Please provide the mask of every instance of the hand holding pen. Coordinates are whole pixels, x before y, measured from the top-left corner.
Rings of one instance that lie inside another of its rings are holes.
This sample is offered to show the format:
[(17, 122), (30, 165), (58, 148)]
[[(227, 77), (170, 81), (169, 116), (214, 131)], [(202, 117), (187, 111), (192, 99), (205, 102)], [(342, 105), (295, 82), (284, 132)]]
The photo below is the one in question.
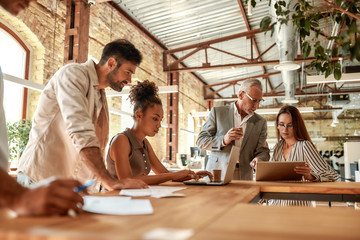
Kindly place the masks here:
[(76, 192), (82, 192), (87, 188), (93, 185), (95, 182), (93, 179), (88, 180), (84, 185), (83, 185), (79, 187), (77, 187), (73, 190)]
[[(73, 191), (77, 193), (80, 193), (85, 191), (86, 194), (87, 192), (86, 193), (86, 188), (87, 188), (93, 185), (95, 182), (95, 181), (91, 179), (87, 181), (84, 185), (74, 188)], [(76, 217), (78, 212), (73, 209), (69, 209), (67, 214), (72, 217)], [(79, 204), (81, 203), (77, 204), (77, 206), (79, 210), (81, 209), (83, 204)]]
[(24, 188), (19, 192), (19, 196), (15, 199), (11, 208), (20, 216), (40, 216), (59, 215), (63, 215), (68, 214), (68, 210), (71, 209), (75, 213), (80, 211), (81, 207), (84, 203), (83, 199), (78, 193), (74, 191), (74, 188), (81, 186), (81, 183), (76, 180), (68, 179), (51, 179), (51, 181), (45, 181), (38, 184), (34, 187), (32, 189)]

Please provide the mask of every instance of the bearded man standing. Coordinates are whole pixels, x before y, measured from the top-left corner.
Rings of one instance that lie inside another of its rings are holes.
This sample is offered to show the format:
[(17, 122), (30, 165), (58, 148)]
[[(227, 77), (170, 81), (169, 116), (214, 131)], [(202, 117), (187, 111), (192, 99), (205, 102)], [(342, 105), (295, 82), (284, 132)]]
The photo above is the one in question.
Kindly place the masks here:
[(124, 86), (131, 82), (131, 78), (142, 59), (140, 52), (128, 40), (118, 39), (109, 43), (104, 48), (100, 61), (97, 65), (92, 59), (84, 63), (74, 63), (68, 64), (59, 69), (47, 84), (42, 93), (34, 116), (33, 123), (28, 144), (19, 161), (19, 167), (18, 182), (26, 186), (52, 176), (59, 178), (74, 178), (82, 182), (93, 178), (100, 180), (88, 191), (93, 192), (98, 191), (100, 182), (108, 190), (127, 188), (141, 188), (146, 187), (145, 183), (139, 180), (132, 179), (118, 180), (111, 177), (105, 167), (104, 160), (105, 148), (108, 140), (109, 130), (109, 114), (105, 92), (106, 86), (120, 92)]

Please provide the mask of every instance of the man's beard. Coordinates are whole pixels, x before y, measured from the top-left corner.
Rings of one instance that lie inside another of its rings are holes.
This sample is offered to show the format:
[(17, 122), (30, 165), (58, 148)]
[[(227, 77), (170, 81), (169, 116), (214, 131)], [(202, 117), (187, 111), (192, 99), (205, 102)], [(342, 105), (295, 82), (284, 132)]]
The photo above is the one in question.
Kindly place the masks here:
[(106, 79), (107, 77), (107, 81), (112, 89), (116, 91), (121, 92), (123, 88), (122, 84), (125, 85), (127, 84), (127, 81), (118, 82), (114, 81), (113, 77), (114, 73), (114, 71), (111, 71), (111, 72), (107, 74)]

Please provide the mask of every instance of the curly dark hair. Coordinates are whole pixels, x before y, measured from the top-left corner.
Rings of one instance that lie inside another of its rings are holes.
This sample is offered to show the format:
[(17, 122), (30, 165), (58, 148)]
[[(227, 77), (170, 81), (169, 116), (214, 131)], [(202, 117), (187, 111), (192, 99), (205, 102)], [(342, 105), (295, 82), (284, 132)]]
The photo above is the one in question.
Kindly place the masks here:
[(140, 82), (138, 80), (137, 84), (132, 86), (130, 92), (129, 97), (130, 101), (134, 106), (133, 113), (133, 117), (135, 121), (135, 113), (139, 108), (144, 114), (148, 107), (153, 107), (155, 104), (162, 105), (161, 99), (160, 98), (158, 94), (158, 88), (155, 83), (148, 80), (144, 80), (146, 81)]

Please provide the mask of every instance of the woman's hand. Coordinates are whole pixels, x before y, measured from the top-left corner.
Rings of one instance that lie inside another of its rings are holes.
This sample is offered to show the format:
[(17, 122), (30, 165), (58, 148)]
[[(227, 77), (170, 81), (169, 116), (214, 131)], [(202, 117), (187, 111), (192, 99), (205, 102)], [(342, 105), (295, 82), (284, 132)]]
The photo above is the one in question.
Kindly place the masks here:
[(182, 170), (174, 173), (174, 177), (172, 180), (172, 181), (179, 182), (188, 180), (193, 179), (197, 179), (202, 178), (206, 176), (207, 176), (211, 179), (213, 179), (213, 175), (210, 172), (206, 171), (199, 171), (195, 173), (194, 171), (188, 170)]
[(179, 182), (180, 182), (192, 179), (195, 177), (195, 172), (194, 172), (190, 170), (180, 170), (182, 171), (174, 172), (173, 175), (172, 181)]
[(305, 166), (296, 166), (294, 170), (297, 174), (299, 174), (303, 175), (306, 180), (310, 180), (311, 181), (317, 179), (312, 175), (311, 174), (311, 169), (308, 163), (306, 161)]
[(213, 180), (213, 176), (210, 172), (206, 171), (198, 171), (197, 173), (196, 171), (194, 178), (198, 180), (200, 178), (202, 178), (208, 176), (211, 181)]
[(250, 163), (250, 166), (254, 169), (256, 169), (257, 163), (263, 161), (259, 158), (255, 157)]

